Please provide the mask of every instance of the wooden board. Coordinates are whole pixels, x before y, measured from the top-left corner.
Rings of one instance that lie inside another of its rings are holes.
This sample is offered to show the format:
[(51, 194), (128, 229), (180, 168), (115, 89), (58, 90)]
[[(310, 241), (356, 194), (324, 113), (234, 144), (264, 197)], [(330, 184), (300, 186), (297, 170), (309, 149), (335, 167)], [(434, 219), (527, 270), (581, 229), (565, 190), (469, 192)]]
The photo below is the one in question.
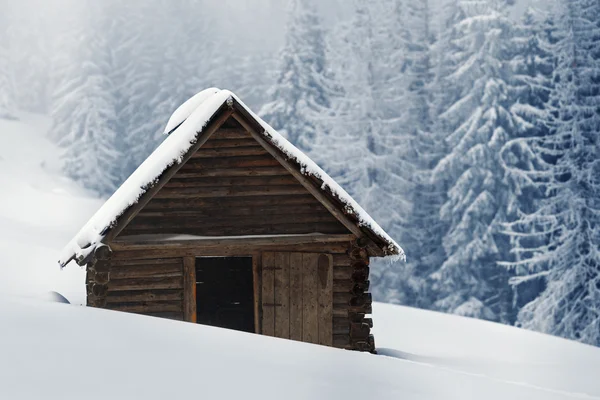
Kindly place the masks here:
[(274, 289), (275, 284), (274, 279), (275, 253), (265, 252), (262, 257), (262, 334), (270, 336), (274, 336), (275, 332), (275, 303), (274, 298), (275, 294)]
[(332, 346), (333, 333), (332, 329), (333, 313), (333, 269), (332, 256), (327, 254), (321, 254), (318, 259), (317, 271), (318, 279), (318, 318), (319, 322), (318, 343), (322, 345)]
[(209, 138), (154, 195), (150, 202), (143, 207), (124, 228), (118, 237), (153, 234), (186, 234), (200, 236), (234, 236), (319, 233), (324, 234), (349, 234), (348, 230), (311, 192), (253, 137), (242, 129), (236, 131), (224, 125)]
[(329, 254), (315, 253), (305, 253), (293, 252), (262, 252), (262, 281), (261, 285), (262, 297), (262, 332), (267, 335), (329, 346), (333, 346), (334, 327), (333, 322), (337, 312), (337, 333), (349, 334), (348, 313), (344, 311), (348, 305), (335, 308), (334, 303), (333, 257)]
[(308, 254), (303, 254), (303, 265), (302, 269), (303, 275), (303, 330), (302, 341), (310, 343), (318, 343), (319, 337), (318, 293), (318, 262), (319, 254), (310, 253)]
[(274, 302), (277, 306), (274, 306), (275, 316), (275, 336), (281, 338), (290, 338), (290, 254), (282, 252), (274, 253), (274, 265), (276, 269), (274, 271)]
[(303, 301), (302, 270), (302, 259), (303, 253), (290, 253), (290, 307), (290, 339), (300, 341), (302, 341), (303, 323)]
[(196, 284), (195, 261), (195, 257), (183, 257), (183, 295), (184, 293), (183, 306), (184, 320), (190, 322), (196, 323), (197, 318), (196, 307)]
[(260, 306), (261, 294), (261, 281), (262, 283), (261, 274), (261, 252), (257, 252), (252, 255), (253, 284), (254, 302), (254, 325), (255, 333), (260, 334), (261, 332), (261, 322), (262, 311)]

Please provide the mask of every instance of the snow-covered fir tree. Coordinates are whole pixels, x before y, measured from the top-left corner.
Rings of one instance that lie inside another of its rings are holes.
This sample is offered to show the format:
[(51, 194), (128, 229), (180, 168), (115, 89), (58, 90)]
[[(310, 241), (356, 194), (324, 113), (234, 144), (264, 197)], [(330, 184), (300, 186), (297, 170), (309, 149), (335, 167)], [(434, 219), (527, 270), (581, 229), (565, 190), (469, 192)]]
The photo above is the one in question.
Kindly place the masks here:
[(132, 1), (121, 5), (120, 14), (126, 16), (128, 23), (121, 27), (122, 35), (127, 38), (127, 42), (123, 43), (123, 51), (129, 54), (128, 67), (118, 81), (120, 90), (122, 106), (118, 108), (118, 118), (124, 135), (125, 155), (121, 173), (122, 179), (126, 177), (134, 171), (162, 140), (162, 129), (165, 117), (164, 113), (157, 115), (155, 109), (159, 102), (157, 98), (162, 77), (163, 63), (161, 59), (165, 38), (165, 29), (161, 24), (165, 4), (161, 2)]
[(511, 317), (510, 306), (511, 294), (507, 284), (508, 276), (505, 270), (497, 264), (502, 254), (509, 250), (507, 239), (499, 234), (499, 224), (506, 221), (508, 204), (512, 202), (510, 189), (505, 181), (498, 154), (503, 145), (516, 133), (518, 123), (510, 111), (511, 101), (505, 61), (509, 53), (507, 47), (512, 34), (512, 25), (505, 15), (503, 2), (492, 0), (474, 2), (457, 0), (452, 3), (448, 29), (441, 33), (443, 39), (438, 50), (446, 55), (439, 58), (443, 64), (440, 90), (444, 90), (439, 118), (446, 135), (446, 142), (449, 152), (435, 167), (435, 179), (448, 187), (447, 200), (441, 209), (440, 219), (449, 226), (442, 241), (447, 259), (432, 276), (434, 293), (437, 299), (433, 305), (436, 309), (484, 319), (509, 322)]
[(600, 346), (600, 158), (600, 114), (598, 110), (600, 99), (600, 4), (593, 0), (566, 0), (560, 4), (555, 19), (560, 37), (553, 50), (558, 60), (553, 75), (554, 86), (551, 94), (552, 114), (552, 129), (550, 133), (529, 142), (544, 164), (527, 175), (545, 196), (533, 213), (522, 215), (519, 221), (511, 226), (513, 232), (534, 237), (542, 237), (545, 244), (521, 250), (520, 266), (526, 268), (530, 278), (545, 277), (546, 287), (542, 294), (522, 308), (518, 316), (518, 323), (524, 327)]
[(105, 10), (100, 3), (85, 2), (77, 15), (82, 19), (65, 30), (63, 39), (69, 44), (69, 50), (61, 55), (67, 58), (61, 62), (65, 69), (61, 81), (55, 88), (52, 115), (53, 123), (48, 136), (57, 142), (62, 149), (63, 168), (66, 174), (80, 183), (85, 187), (101, 195), (111, 194), (120, 182), (121, 154), (117, 134), (117, 119), (115, 91), (114, 83), (110, 80), (111, 68), (110, 45), (103, 33), (102, 24), (107, 23)]
[(511, 110), (519, 122), (521, 129), (519, 137), (506, 143), (500, 151), (501, 161), (508, 174), (507, 179), (515, 195), (509, 207), (511, 218), (506, 224), (506, 233), (510, 236), (511, 246), (510, 254), (504, 254), (504, 260), (501, 264), (506, 266), (517, 276), (511, 279), (514, 291), (515, 307), (519, 308), (535, 298), (545, 287), (543, 275), (533, 274), (519, 263), (530, 247), (536, 247), (545, 243), (545, 238), (540, 236), (526, 235), (510, 230), (514, 222), (518, 223), (520, 217), (533, 212), (544, 195), (532, 181), (528, 174), (542, 168), (545, 163), (534, 146), (538, 139), (549, 134), (552, 125), (551, 107), (549, 99), (552, 88), (552, 76), (555, 60), (552, 52), (555, 30), (552, 18), (532, 9), (528, 9), (520, 22), (515, 28), (515, 34), (512, 40), (513, 54), (511, 61), (512, 89), (514, 100)]
[[(431, 18), (428, 1), (424, 0), (417, 2), (407, 2), (397, 5), (406, 11), (403, 25), (407, 31), (405, 42), (405, 68), (403, 72), (405, 90), (404, 90), (400, 128), (408, 138), (399, 142), (396, 147), (405, 149), (397, 156), (411, 164), (410, 189), (403, 196), (411, 207), (405, 218), (401, 239), (403, 244), (409, 251), (408, 262), (387, 267), (387, 279), (381, 284), (388, 287), (388, 294), (384, 299), (414, 306), (431, 308), (428, 280), (428, 276), (443, 262), (445, 254), (441, 244), (443, 228), (439, 218), (439, 211), (445, 197), (444, 187), (437, 187), (431, 176), (433, 169), (444, 153), (443, 141), (434, 129), (434, 120), (432, 116), (432, 90), (433, 70), (431, 51), (433, 36), (430, 30)], [(397, 294), (393, 297), (389, 296), (394, 289)]]
[(331, 81), (326, 53), (325, 34), (314, 0), (292, 0), (290, 4), (289, 18), (285, 44), (280, 56), (281, 64), (279, 76), (276, 83), (269, 91), (270, 102), (264, 105), (260, 112), (260, 116), (302, 150), (307, 150), (311, 149), (320, 130), (320, 120), (327, 117), (331, 105), (330, 98), (336, 90)]

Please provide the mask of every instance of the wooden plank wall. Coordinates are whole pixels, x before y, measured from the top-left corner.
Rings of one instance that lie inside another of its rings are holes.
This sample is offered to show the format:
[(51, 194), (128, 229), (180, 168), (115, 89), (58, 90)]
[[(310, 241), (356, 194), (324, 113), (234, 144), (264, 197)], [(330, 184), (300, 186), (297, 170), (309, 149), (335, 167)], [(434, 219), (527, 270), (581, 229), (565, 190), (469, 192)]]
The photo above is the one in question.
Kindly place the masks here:
[(110, 261), (110, 270), (104, 308), (119, 311), (129, 312), (178, 320), (183, 320), (183, 265), (182, 258), (158, 258), (156, 259), (130, 259), (124, 260), (114, 259)]
[(229, 121), (227, 125), (216, 132), (192, 157), (156, 195), (122, 232), (120, 236), (147, 234), (189, 234), (203, 236), (227, 236), (238, 235), (324, 233), (348, 233), (347, 229), (334, 217), (274, 158), (247, 132)]
[(263, 257), (262, 273), (263, 277), (263, 294), (269, 294), (262, 300), (263, 316), (263, 326), (267, 327), (269, 334), (273, 333), (275, 337), (291, 339), (312, 343), (331, 346), (333, 337), (332, 327), (333, 277), (332, 256), (327, 254), (287, 252), (264, 252)]

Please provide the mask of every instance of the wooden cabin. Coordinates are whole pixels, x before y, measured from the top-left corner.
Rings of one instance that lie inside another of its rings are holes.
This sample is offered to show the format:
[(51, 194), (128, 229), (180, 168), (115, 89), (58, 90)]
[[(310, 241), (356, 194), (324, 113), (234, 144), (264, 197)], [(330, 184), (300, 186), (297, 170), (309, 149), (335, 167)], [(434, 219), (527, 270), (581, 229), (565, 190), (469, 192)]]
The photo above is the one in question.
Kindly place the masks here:
[(60, 262), (63, 267), (72, 260), (87, 268), (87, 306), (180, 320), (347, 349), (374, 351), (374, 339), (370, 332), (373, 322), (367, 315), (371, 313), (371, 296), (369, 292), (369, 261), (371, 257), (403, 257), (403, 251), (367, 214), (353, 199), (313, 162), (253, 113), (231, 91), (207, 89), (187, 101), (173, 114), (166, 131), (169, 135), (159, 147), (106, 202), (63, 251)]

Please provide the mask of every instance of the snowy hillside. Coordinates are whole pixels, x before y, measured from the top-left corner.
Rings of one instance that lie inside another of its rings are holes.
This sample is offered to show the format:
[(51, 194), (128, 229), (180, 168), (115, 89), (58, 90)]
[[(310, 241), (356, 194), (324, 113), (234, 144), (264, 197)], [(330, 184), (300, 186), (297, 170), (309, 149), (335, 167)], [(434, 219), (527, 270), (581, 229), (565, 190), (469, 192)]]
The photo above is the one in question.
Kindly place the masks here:
[(76, 303), (84, 300), (83, 271), (75, 268), (60, 272), (57, 262), (60, 250), (81, 225), (101, 204), (101, 200), (92, 198), (73, 182), (57, 173), (59, 150), (43, 137), (50, 120), (46, 118), (25, 113), (18, 122), (0, 119), (0, 181), (2, 188), (0, 199), (0, 293), (16, 293), (33, 295), (53, 290), (59, 291)]
[(48, 120), (32, 115), (21, 115), (21, 121), (0, 121), (0, 179), (3, 189), (0, 199), (0, 323), (2, 329), (0, 345), (0, 399), (172, 399), (199, 397), (211, 399), (280, 399), (285, 392), (285, 399), (528, 399), (600, 399), (600, 349), (552, 337), (492, 323), (391, 305), (374, 304), (374, 332), (380, 355), (357, 353), (168, 320), (48, 302), (38, 299), (48, 290), (58, 290), (76, 304), (83, 301), (83, 271), (72, 266), (61, 272), (57, 266), (58, 251), (101, 203), (80, 190), (70, 181), (57, 174), (56, 149), (42, 137)]
[(1, 299), (0, 304), (0, 319), (3, 329), (0, 345), (0, 399), (181, 399), (195, 397), (213, 399), (390, 399), (528, 399), (600, 399), (600, 382), (596, 379), (600, 366), (600, 349), (500, 325), (400, 307), (378, 305), (375, 310), (376, 336), (379, 343), (396, 350), (382, 350), (382, 354), (396, 354), (397, 358), (341, 350), (180, 322), (62, 304), (44, 303), (37, 300)]

